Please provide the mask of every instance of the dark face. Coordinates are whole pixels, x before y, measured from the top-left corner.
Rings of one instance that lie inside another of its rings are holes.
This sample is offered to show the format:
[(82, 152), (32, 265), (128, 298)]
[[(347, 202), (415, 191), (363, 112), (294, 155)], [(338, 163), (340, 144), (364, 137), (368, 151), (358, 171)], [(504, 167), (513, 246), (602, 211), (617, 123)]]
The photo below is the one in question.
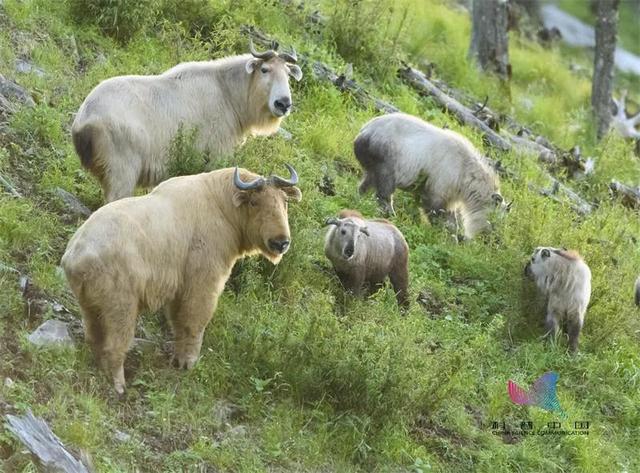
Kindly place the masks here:
[(238, 206), (245, 206), (247, 213), (247, 232), (252, 245), (261, 251), (263, 255), (274, 263), (278, 263), (290, 246), (290, 233), (288, 221), (288, 200), (299, 201), (301, 197), (301, 191), (296, 187), (287, 187), (281, 188), (267, 185), (262, 188), (245, 191), (235, 190), (234, 203)]
[(526, 264), (524, 272), (526, 277), (532, 278), (541, 272), (544, 266), (548, 260), (551, 256), (553, 249), (548, 247), (537, 247), (534, 251), (528, 263)]
[(336, 227), (333, 234), (332, 241), (334, 248), (341, 256), (344, 260), (348, 261), (353, 257), (357, 250), (359, 238), (368, 236), (368, 230), (352, 220), (346, 217), (345, 219), (337, 220)]

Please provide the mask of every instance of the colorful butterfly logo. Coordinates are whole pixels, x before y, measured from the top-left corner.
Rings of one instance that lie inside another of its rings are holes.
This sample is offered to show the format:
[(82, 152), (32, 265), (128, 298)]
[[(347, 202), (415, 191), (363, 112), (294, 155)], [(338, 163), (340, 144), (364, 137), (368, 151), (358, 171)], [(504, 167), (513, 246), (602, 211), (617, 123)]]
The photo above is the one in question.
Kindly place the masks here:
[(559, 413), (561, 417), (566, 418), (566, 414), (561, 407), (556, 392), (556, 385), (559, 375), (555, 372), (547, 372), (535, 381), (528, 392), (511, 380), (508, 381), (508, 392), (511, 399), (514, 403), (521, 405), (533, 405), (544, 409), (550, 411)]

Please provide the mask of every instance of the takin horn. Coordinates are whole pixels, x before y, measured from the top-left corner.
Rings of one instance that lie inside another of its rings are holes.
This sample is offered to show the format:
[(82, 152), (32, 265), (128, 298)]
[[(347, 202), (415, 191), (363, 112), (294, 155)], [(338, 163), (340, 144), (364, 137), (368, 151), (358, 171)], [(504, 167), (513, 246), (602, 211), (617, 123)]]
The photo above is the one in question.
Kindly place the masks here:
[(289, 187), (294, 186), (298, 184), (298, 175), (294, 168), (288, 164), (285, 163), (285, 165), (289, 171), (291, 176), (289, 180), (287, 180), (276, 175), (272, 175), (269, 179), (269, 184), (270, 184), (276, 187)]
[(287, 63), (296, 64), (298, 59), (297, 58), (296, 52), (294, 48), (293, 47), (291, 53), (279, 53), (278, 56), (286, 61)]
[(252, 39), (250, 39), (249, 46), (250, 52), (252, 56), (256, 58), (265, 60), (265, 61), (277, 56), (277, 54), (274, 49), (276, 49), (277, 49), (277, 43), (274, 44), (274, 48), (261, 53), (257, 52), (254, 47)]
[(236, 167), (234, 173), (234, 184), (238, 189), (242, 190), (246, 190), (259, 189), (265, 185), (265, 180), (262, 176), (250, 182), (244, 182), (241, 180), (238, 167)]

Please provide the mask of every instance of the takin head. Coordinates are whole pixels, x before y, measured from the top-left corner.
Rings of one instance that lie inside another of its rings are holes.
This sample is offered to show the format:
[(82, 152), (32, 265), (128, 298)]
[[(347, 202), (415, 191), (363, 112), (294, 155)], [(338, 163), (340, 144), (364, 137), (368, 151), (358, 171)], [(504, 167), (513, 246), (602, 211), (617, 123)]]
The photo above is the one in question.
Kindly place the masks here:
[(251, 57), (245, 65), (246, 73), (252, 74), (251, 85), (251, 94), (256, 103), (263, 103), (274, 118), (282, 118), (290, 112), (292, 105), (291, 91), (289, 85), (289, 76), (293, 77), (296, 81), (300, 81), (302, 77), (302, 70), (296, 65), (297, 57), (294, 49), (291, 53), (276, 53), (277, 44), (270, 50), (260, 53), (255, 50), (252, 41), (250, 47)]
[(349, 217), (337, 219), (332, 217), (325, 220), (325, 225), (334, 225), (336, 228), (329, 230), (325, 247), (327, 254), (347, 261), (351, 260), (358, 250), (360, 238), (364, 236), (369, 237), (369, 232), (366, 226), (361, 224), (355, 219)]
[(275, 175), (268, 178), (258, 177), (246, 183), (241, 179), (239, 170), (236, 168), (233, 176), (235, 189), (232, 198), (233, 205), (245, 210), (245, 233), (247, 242), (250, 247), (259, 249), (264, 256), (276, 265), (289, 248), (291, 239), (288, 221), (288, 201), (300, 202), (302, 196), (301, 191), (296, 185), (298, 181), (298, 176), (294, 168), (286, 164), (291, 176), (288, 180)]

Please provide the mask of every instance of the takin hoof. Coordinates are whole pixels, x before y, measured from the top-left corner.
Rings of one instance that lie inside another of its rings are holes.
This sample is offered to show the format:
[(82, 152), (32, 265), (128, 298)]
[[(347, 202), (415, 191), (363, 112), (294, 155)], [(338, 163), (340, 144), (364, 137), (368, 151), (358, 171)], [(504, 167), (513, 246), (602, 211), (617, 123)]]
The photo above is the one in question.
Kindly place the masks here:
[(195, 365), (198, 359), (198, 356), (185, 356), (175, 355), (172, 360), (172, 366), (178, 369), (188, 370), (192, 369)]

